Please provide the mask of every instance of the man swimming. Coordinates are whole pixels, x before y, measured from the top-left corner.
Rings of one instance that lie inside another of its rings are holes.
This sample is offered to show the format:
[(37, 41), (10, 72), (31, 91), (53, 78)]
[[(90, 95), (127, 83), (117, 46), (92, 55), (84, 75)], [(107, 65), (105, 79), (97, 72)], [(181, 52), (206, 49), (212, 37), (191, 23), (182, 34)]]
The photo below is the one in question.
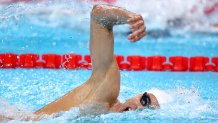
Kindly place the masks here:
[(129, 110), (134, 110), (138, 108), (148, 107), (156, 109), (160, 107), (159, 105), (160, 99), (155, 96), (163, 94), (161, 91), (155, 90), (151, 90), (142, 94), (140, 94), (128, 100), (123, 104), (119, 102), (118, 97), (120, 89), (120, 74), (118, 66), (116, 60), (114, 56), (114, 45), (113, 26), (126, 23), (130, 24), (130, 28), (133, 32), (127, 38), (133, 42), (136, 42), (146, 35), (145, 27), (144, 22), (142, 16), (139, 15), (121, 8), (107, 5), (95, 5), (91, 13), (91, 22), (90, 49), (92, 61), (92, 72), (91, 76), (85, 83), (69, 92), (63, 96), (40, 109), (33, 114), (40, 115), (46, 114), (49, 115), (57, 113), (61, 111), (67, 111), (74, 107), (78, 107), (84, 105), (94, 104), (103, 106), (107, 111), (112, 112), (123, 112)]
[(66, 111), (74, 107), (78, 106), (82, 104), (100, 104), (107, 108), (109, 112), (110, 111), (117, 112), (121, 112), (127, 110), (132, 110), (136, 109), (140, 107), (149, 106), (156, 108), (159, 107), (158, 101), (154, 95), (149, 93), (141, 94), (129, 100), (123, 104), (119, 103), (117, 98), (119, 94), (120, 88), (120, 74), (118, 66), (116, 60), (114, 56), (114, 45), (113, 26), (115, 25), (129, 23), (131, 28), (132, 32), (127, 38), (133, 42), (136, 42), (146, 35), (144, 23), (143, 18), (139, 15), (117, 7), (105, 5), (95, 5), (91, 13), (91, 26), (90, 45), (90, 49), (93, 67), (92, 74), (89, 80), (82, 85), (71, 91), (55, 101), (47, 105), (41, 109), (35, 112), (35, 114), (51, 114), (56, 113), (62, 111)]

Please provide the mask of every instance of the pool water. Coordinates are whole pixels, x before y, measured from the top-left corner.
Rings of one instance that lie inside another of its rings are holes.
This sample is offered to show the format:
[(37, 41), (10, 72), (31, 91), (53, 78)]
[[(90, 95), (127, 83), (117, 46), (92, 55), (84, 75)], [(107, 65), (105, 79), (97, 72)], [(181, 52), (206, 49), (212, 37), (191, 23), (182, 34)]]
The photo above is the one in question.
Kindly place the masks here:
[[(88, 121), (92, 122), (96, 121), (101, 122), (125, 121), (134, 122), (200, 122), (217, 122), (218, 106), (217, 107), (218, 99), (217, 101), (218, 95), (217, 89), (218, 81), (217, 73), (184, 73), (162, 72), (121, 72), (121, 89), (119, 99), (122, 102), (129, 98), (152, 88), (157, 88), (165, 90), (173, 96), (174, 101), (168, 104), (161, 106), (161, 109), (157, 110), (152, 110), (146, 109), (121, 113), (111, 113), (94, 116), (79, 116), (79, 113), (78, 109), (74, 108), (68, 112), (62, 114), (56, 118), (49, 118), (40, 122), (57, 122), (61, 121), (66, 122), (77, 122), (79, 121), (84, 122)], [(16, 115), (17, 110), (14, 106), (26, 112), (30, 112), (35, 111), (61, 96), (84, 82), (89, 78), (91, 71), (81, 70), (49, 70), (39, 69), (33, 70), (20, 69), (0, 70), (1, 88), (0, 114), (8, 113), (12, 115)]]
[[(78, 108), (73, 108), (69, 111), (60, 113), (58, 117), (48, 117), (47, 119), (37, 122), (214, 122), (218, 122), (218, 93), (217, 89), (218, 85), (218, 73), (212, 72), (153, 72), (143, 71), (139, 72), (121, 71), (121, 87), (119, 99), (122, 102), (129, 98), (152, 88), (156, 88), (165, 90), (171, 94), (173, 98), (173, 102), (161, 106), (160, 110), (140, 109), (135, 111), (131, 111), (123, 113), (113, 113), (94, 115), (80, 116)], [(9, 7), (0, 7), (0, 11), (1, 15), (0, 20), (0, 53), (12, 52), (13, 53), (35, 53), (40, 54), (49, 53), (66, 54), (68, 53), (89, 54), (89, 13), (91, 9), (88, 4), (83, 10), (78, 9), (81, 5), (77, 4), (71, 7), (67, 5), (53, 7), (43, 8), (46, 4), (29, 5), (23, 4), (16, 4)], [(88, 79), (91, 74), (91, 70), (69, 70), (61, 69), (57, 70), (45, 69), (0, 69), (0, 115), (19, 116), (25, 114), (29, 114), (41, 108), (52, 101), (60, 97), (69, 91), (80, 85)], [(149, 56), (154, 55), (173, 56), (177, 55), (188, 56), (197, 56), (201, 55), (211, 57), (218, 56), (218, 37), (217, 33), (210, 33), (194, 32), (190, 30), (171, 29), (161, 28), (150, 28), (150, 22), (147, 26), (148, 30), (148, 36), (137, 43), (130, 43), (127, 39), (127, 25), (119, 26), (115, 28), (115, 54), (120, 54), (125, 56), (132, 55), (140, 55)], [(79, 12), (82, 14), (75, 19), (71, 16)], [(21, 122), (18, 117), (14, 122)], [(24, 12), (19, 10), (26, 7)], [(63, 19), (69, 16), (69, 20)], [(81, 26), (81, 20), (84, 24)], [(66, 8), (63, 11), (63, 6)]]

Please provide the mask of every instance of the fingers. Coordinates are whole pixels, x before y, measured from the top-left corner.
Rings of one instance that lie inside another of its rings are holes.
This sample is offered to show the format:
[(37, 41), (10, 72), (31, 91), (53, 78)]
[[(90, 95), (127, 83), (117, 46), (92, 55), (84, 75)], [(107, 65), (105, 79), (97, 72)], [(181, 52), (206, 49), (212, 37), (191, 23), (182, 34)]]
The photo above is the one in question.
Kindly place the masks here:
[(131, 34), (128, 36), (128, 39), (134, 42), (139, 40), (146, 35), (145, 28), (143, 25), (142, 27), (139, 27), (141, 28), (135, 31)]
[(135, 42), (139, 40), (145, 36), (146, 34), (146, 32), (144, 32), (138, 36), (136, 36), (133, 40), (133, 42)]
[(140, 39), (146, 35), (146, 31), (145, 31), (146, 29), (144, 25), (144, 21), (142, 17), (143, 16), (137, 15), (127, 20), (130, 25), (131, 25), (130, 28), (133, 32), (128, 36), (128, 39), (132, 41), (133, 42), (140, 40)]
[(146, 34), (144, 31), (143, 33), (138, 36), (132, 37), (134, 38), (128, 39), (131, 40), (133, 42), (135, 42), (143, 38)]
[(135, 22), (139, 20), (142, 20), (143, 19), (141, 15), (137, 15), (127, 20), (128, 23), (130, 24)]
[(133, 36), (138, 36), (142, 33), (145, 32), (145, 27), (140, 27), (140, 28), (132, 33)]
[(142, 20), (140, 20), (130, 26), (130, 29), (134, 30), (133, 31), (141, 27), (142, 26), (144, 26), (144, 21)]

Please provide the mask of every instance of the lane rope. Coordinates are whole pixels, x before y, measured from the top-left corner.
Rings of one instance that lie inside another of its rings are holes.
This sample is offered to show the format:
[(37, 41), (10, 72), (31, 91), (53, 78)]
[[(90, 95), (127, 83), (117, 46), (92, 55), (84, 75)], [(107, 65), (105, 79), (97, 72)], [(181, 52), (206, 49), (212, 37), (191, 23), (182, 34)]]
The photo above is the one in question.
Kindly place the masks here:
[[(126, 56), (119, 55), (115, 55), (120, 70), (133, 71), (164, 71), (181, 72), (185, 72), (189, 71), (192, 72), (204, 72), (209, 71), (214, 72), (218, 72), (218, 56), (210, 58), (205, 56), (195, 56), (191, 57), (181, 56), (172, 56), (168, 58), (164, 56), (145, 56), (135, 55), (124, 57)], [(2, 69), (15, 68), (23, 68), (34, 69), (38, 68), (53, 69), (74, 69), (72, 70), (79, 69), (85, 69), (89, 70), (92, 69), (91, 57), (88, 55), (83, 56), (79, 54), (67, 54), (63, 55), (55, 54), (42, 54), (42, 55), (30, 53), (26, 54), (25, 54), (3, 53), (5, 54), (0, 54), (0, 68)]]

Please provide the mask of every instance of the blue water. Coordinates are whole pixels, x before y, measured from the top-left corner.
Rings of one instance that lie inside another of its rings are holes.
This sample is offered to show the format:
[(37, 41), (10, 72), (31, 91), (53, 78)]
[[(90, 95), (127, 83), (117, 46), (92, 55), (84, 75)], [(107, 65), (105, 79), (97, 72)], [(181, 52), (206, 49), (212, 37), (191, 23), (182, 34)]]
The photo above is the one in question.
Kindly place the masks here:
[[(152, 88), (156, 88), (165, 90), (173, 96), (174, 101), (168, 104), (162, 105), (159, 110), (154, 110), (146, 109), (126, 112), (124, 113), (111, 113), (98, 115), (80, 116), (78, 108), (74, 108), (69, 111), (59, 114), (59, 117), (52, 117), (38, 122), (218, 122), (218, 93), (217, 89), (218, 85), (218, 73), (212, 72), (199, 72), (195, 73), (187, 72), (149, 72), (145, 71), (141, 72), (135, 72), (121, 71), (121, 87), (119, 99), (122, 102), (129, 98)], [(10, 52), (15, 53), (37, 53), (39, 54), (50, 53), (64, 54), (68, 53), (89, 54), (89, 16), (85, 15), (92, 9), (88, 8), (86, 13), (74, 19), (80, 20), (85, 24), (81, 25), (81, 22), (75, 21), (70, 17), (70, 23), (63, 18), (63, 23), (57, 19), (58, 24), (48, 25), (58, 18), (60, 19), (70, 15), (61, 16), (62, 14), (56, 14), (53, 19), (42, 16), (49, 10), (44, 13), (36, 14), (14, 12), (13, 6), (7, 8), (10, 14), (18, 14), (15, 16), (6, 18), (0, 18), (0, 53)], [(80, 85), (88, 79), (92, 71), (84, 70), (66, 70), (62, 69), (58, 70), (38, 69), (0, 69), (0, 115), (19, 116), (23, 114), (30, 114), (40, 108), (52, 101), (60, 97), (72, 89)], [(176, 55), (193, 56), (201, 55), (211, 57), (218, 56), (218, 35), (215, 33), (205, 33), (176, 29), (157, 29), (151, 28), (147, 23), (148, 32), (148, 36), (137, 43), (130, 43), (126, 37), (128, 33), (126, 25), (115, 28), (115, 54), (120, 54), (125, 56), (137, 54), (146, 56), (153, 55), (157, 55), (172, 56)], [(0, 8), (1, 17), (4, 17), (5, 7)], [(19, 118), (13, 122), (21, 122)], [(27, 5), (20, 5), (21, 7)]]
[[(89, 32), (88, 21), (87, 24), (86, 30), (82, 30), (70, 29), (62, 27), (58, 27), (58, 29), (53, 27), (47, 27), (38, 25), (34, 25), (24, 20), (20, 22), (12, 22), (12, 24), (0, 30), (0, 53), (10, 52), (17, 53), (39, 53), (37, 54), (50, 53), (65, 54), (70, 52), (82, 54), (89, 54), (88, 44), (89, 42)], [(153, 34), (153, 30), (148, 28), (148, 32), (152, 33), (152, 36), (149, 35), (140, 41), (136, 43), (130, 43), (127, 38), (128, 31), (117, 31), (121, 28), (115, 28), (114, 30), (118, 32), (115, 35), (115, 54), (121, 54), (126, 56), (135, 54), (148, 56), (149, 55), (160, 55), (171, 56), (175, 55), (192, 56), (197, 56), (201, 55), (211, 57), (218, 56), (218, 51), (217, 53), (218, 45), (218, 34), (209, 34), (189, 32), (185, 33), (186, 34), (184, 37), (184, 32), (181, 34), (175, 33), (176, 30), (156, 30), (160, 32), (160, 33)], [(127, 25), (123, 25), (122, 28), (128, 30)], [(9, 27), (13, 27), (13, 29), (9, 29)]]
[[(163, 105), (160, 110), (151, 110), (147, 109), (122, 113), (112, 113), (93, 116), (79, 117), (79, 113), (76, 109), (72, 109), (71, 111), (63, 113), (60, 117), (54, 118), (49, 118), (45, 120), (41, 122), (76, 122), (80, 121), (83, 122), (87, 121), (110, 122), (116, 121), (143, 122), (204, 122), (217, 122), (217, 117), (218, 111), (217, 102), (218, 94), (217, 90), (218, 80), (217, 73), (183, 73), (161, 72), (121, 72), (121, 89), (119, 99), (123, 102), (129, 98), (152, 88), (157, 88), (165, 90), (169, 92), (173, 95), (174, 101), (169, 104)], [(33, 70), (19, 69), (11, 70), (0, 70), (1, 85), (0, 86), (1, 90), (0, 94), (2, 99), (0, 101), (2, 112), (11, 112), (9, 111), (17, 112), (17, 109), (13, 107), (15, 106), (27, 112), (32, 112), (42, 107), (52, 101), (58, 98), (67, 92), (81, 84), (89, 78), (91, 71), (79, 70), (74, 71), (70, 70), (49, 70), (39, 69)]]

